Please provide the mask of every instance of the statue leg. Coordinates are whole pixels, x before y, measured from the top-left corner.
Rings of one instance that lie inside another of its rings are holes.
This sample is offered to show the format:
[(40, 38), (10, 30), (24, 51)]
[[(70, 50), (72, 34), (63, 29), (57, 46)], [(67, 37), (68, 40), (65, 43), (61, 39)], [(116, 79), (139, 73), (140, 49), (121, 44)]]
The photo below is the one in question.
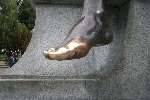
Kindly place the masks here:
[(112, 33), (109, 28), (107, 21), (104, 6), (105, 8), (106, 0), (85, 0), (84, 5), (84, 6), (81, 18), (73, 27), (70, 31), (68, 35), (62, 43), (58, 46), (54, 48), (49, 49), (51, 50), (44, 51), (44, 56), (49, 59), (54, 60), (60, 60), (77, 59), (86, 56), (91, 48), (96, 45), (98, 44), (103, 45), (109, 44), (113, 39)]

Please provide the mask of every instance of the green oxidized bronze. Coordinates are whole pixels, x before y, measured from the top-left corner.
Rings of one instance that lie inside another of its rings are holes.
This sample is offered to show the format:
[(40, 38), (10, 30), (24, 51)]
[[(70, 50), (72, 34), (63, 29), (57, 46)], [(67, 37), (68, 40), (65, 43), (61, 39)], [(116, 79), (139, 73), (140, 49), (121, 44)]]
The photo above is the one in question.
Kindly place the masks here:
[(113, 38), (113, 35), (109, 28), (108, 22), (107, 22), (105, 10), (104, 8), (106, 4), (106, 0), (85, 0), (84, 3), (84, 7), (83, 12), (81, 18), (73, 27), (70, 31), (68, 35), (64, 41), (57, 47), (49, 49), (51, 50), (44, 51), (44, 56), (49, 59), (54, 60), (65, 60), (74, 59), (78, 59), (87, 55), (90, 49), (94, 46), (99, 44), (100, 45), (106, 45), (112, 42)]

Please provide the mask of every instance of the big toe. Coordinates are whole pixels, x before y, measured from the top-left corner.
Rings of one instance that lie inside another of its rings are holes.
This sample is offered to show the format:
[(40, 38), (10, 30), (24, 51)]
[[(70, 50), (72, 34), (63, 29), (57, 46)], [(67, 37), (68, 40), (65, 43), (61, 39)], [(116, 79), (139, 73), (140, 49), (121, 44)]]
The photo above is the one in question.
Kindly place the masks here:
[(55, 52), (55, 48), (49, 48), (51, 49), (43, 52), (43, 53), (46, 58), (49, 58), (49, 53)]

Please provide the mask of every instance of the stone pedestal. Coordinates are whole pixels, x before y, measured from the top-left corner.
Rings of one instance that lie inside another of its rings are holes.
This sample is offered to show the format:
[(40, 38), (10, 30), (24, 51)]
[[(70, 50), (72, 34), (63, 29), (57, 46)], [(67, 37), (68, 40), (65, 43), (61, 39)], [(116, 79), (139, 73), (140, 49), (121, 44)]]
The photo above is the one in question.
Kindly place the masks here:
[(146, 100), (150, 99), (150, 73), (149, 64), (150, 58), (149, 54), (150, 42), (150, 4), (149, 0), (130, 0), (132, 1), (124, 0), (109, 0), (107, 9), (112, 31), (113, 31), (114, 35), (114, 41), (110, 44), (105, 46), (95, 47), (92, 48), (87, 56), (83, 58), (74, 60), (58, 61), (53, 61), (46, 59), (43, 55), (43, 51), (51, 47), (54, 47), (63, 41), (68, 32), (71, 28), (78, 20), (81, 16), (83, 4), (83, 0), (33, 0), (30, 1), (36, 12), (36, 17), (35, 26), (32, 38), (30, 43), (26, 51), (22, 57), (12, 68), (8, 70), (1, 76), (0, 85), (0, 97), (4, 100), (62, 100)]

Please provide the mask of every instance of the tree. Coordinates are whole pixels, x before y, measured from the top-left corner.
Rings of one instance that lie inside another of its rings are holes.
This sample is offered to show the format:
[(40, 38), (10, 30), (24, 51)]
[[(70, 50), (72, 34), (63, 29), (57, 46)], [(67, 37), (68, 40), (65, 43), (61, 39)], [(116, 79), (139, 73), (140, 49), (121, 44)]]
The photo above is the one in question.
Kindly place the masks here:
[[(24, 52), (30, 40), (32, 33), (31, 35), (31, 31), (34, 25), (35, 16), (34, 12), (29, 4), (26, 0), (23, 1), (22, 5), (17, 5), (18, 1), (16, 3), (16, 0), (0, 0), (0, 5), (1, 9), (0, 14), (0, 40), (0, 45), (2, 48), (6, 48), (9, 51), (8, 56), (9, 56), (11, 51), (20, 50), (23, 52)], [(25, 11), (29, 13), (28, 16), (27, 15), (25, 19), (23, 16)], [(25, 6), (26, 8), (24, 9), (24, 5), (28, 5), (29, 6)]]
[(23, 29), (19, 30), (22, 32), (19, 32), (23, 34), (19, 35), (21, 36), (16, 38), (20, 38), (19, 40), (21, 41), (16, 43), (22, 43), (19, 45), (21, 45), (19, 49), (23, 52), (25, 51), (27, 47), (32, 36), (32, 33), (31, 32), (34, 27), (35, 23), (35, 13), (30, 4), (28, 1), (29, 0), (18, 0), (17, 5), (19, 6), (18, 19), (19, 23), (22, 23), (19, 25), (23, 25), (20, 27)]
[[(35, 20), (35, 13), (28, 1), (29, 0), (25, 0), (20, 4), (19, 9), (18, 18), (19, 22), (25, 24), (29, 30), (33, 29)], [(19, 6), (19, 3), (18, 4)]]
[(7, 50), (11, 51), (11, 50), (13, 47), (12, 43), (13, 43), (14, 38), (15, 40), (15, 31), (14, 29), (16, 25), (17, 19), (18, 15), (17, 17), (18, 9), (15, 3), (14, 4), (14, 0), (1, 0), (0, 3), (2, 5), (0, 5), (2, 9), (1, 11), (0, 18), (0, 24), (1, 22), (0, 28), (0, 32), (1, 36), (0, 34), (1, 38), (0, 36), (1, 40), (0, 43), (2, 47), (7, 49)]

